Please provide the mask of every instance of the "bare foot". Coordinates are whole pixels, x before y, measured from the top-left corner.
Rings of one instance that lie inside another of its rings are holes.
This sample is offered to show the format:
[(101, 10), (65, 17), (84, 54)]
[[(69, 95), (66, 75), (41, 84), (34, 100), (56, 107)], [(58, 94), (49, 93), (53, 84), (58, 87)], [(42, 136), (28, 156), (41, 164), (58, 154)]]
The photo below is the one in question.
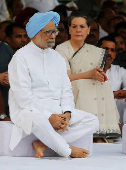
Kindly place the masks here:
[(34, 148), (36, 152), (35, 157), (37, 158), (41, 158), (43, 155), (43, 153), (47, 147), (47, 146), (42, 143), (41, 141), (37, 140), (35, 141), (33, 141), (32, 146), (33, 144), (33, 148)]
[(70, 157), (75, 158), (86, 158), (89, 154), (90, 152), (84, 149), (75, 147), (70, 145), (70, 147), (72, 151)]

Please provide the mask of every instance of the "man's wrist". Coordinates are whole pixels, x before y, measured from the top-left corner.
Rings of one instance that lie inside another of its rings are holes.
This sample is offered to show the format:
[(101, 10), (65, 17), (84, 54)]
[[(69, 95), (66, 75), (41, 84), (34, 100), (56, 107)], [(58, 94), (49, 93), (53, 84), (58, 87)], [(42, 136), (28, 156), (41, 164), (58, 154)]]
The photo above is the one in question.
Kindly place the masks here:
[(66, 114), (66, 115), (70, 120), (71, 116), (71, 111), (65, 111), (64, 114)]
[(71, 115), (71, 111), (65, 111), (64, 114), (66, 113), (70, 113)]

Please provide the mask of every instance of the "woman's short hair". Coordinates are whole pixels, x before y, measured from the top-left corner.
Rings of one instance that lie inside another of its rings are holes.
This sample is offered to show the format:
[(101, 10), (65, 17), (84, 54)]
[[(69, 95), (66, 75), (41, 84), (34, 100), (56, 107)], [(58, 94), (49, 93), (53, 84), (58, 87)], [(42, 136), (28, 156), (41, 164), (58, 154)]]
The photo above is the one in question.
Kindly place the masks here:
[(81, 17), (85, 19), (88, 26), (88, 28), (91, 24), (92, 20), (88, 13), (84, 12), (86, 11), (75, 10), (77, 11), (73, 11), (70, 16), (68, 21), (68, 25), (71, 26), (71, 23), (74, 18)]

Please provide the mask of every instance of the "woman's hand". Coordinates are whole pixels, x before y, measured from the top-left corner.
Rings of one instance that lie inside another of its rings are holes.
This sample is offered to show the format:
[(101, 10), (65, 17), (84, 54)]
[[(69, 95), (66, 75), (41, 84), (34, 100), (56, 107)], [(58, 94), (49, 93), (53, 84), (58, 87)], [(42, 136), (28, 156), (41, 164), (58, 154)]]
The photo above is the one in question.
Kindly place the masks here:
[(97, 80), (101, 82), (104, 82), (108, 80), (106, 75), (102, 69), (98, 66), (97, 67), (90, 71), (91, 77), (93, 79)]
[(106, 75), (104, 71), (98, 66), (97, 67), (89, 71), (76, 74), (72, 74), (71, 71), (72, 70), (67, 70), (67, 73), (70, 79), (70, 81), (72, 81), (82, 79), (93, 79), (97, 80), (101, 82), (104, 82), (108, 80)]

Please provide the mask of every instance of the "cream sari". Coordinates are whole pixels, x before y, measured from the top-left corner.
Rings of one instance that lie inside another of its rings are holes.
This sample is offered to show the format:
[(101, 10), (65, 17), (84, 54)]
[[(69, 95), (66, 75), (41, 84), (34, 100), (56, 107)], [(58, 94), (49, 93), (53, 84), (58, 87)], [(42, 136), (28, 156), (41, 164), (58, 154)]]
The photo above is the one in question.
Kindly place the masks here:
[[(99, 128), (96, 133), (95, 136), (99, 136), (104, 137), (110, 136), (117, 137), (120, 133), (119, 127), (118, 124), (119, 120), (119, 116), (113, 95), (113, 92), (109, 83), (108, 82), (104, 82), (102, 83), (96, 80), (92, 79), (82, 79), (78, 80), (72, 81), (72, 87), (74, 95), (75, 101), (75, 108), (89, 112), (95, 115), (99, 118)], [(84, 44), (84, 46), (74, 54), (73, 49), (69, 41), (68, 41), (56, 47), (56, 49), (67, 61), (67, 57), (69, 63), (72, 74), (76, 74), (86, 72), (95, 68), (99, 65), (100, 66), (102, 62), (104, 56), (105, 50), (102, 49), (88, 44)], [(72, 53), (70, 53), (69, 49), (70, 50), (72, 50)], [(71, 56), (71, 57), (66, 55), (71, 54)]]

